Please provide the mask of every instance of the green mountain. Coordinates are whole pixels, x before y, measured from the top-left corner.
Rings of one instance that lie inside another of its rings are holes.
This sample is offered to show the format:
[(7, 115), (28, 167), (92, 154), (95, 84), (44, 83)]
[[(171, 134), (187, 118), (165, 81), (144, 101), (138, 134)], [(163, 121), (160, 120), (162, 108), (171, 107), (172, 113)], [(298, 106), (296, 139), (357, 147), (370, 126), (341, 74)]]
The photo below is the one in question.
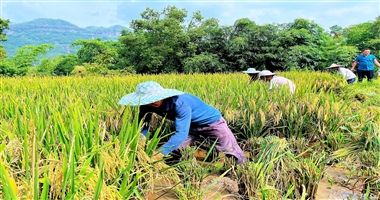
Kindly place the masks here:
[(47, 53), (44, 57), (52, 58), (63, 54), (74, 53), (78, 50), (70, 46), (75, 40), (82, 39), (93, 39), (100, 38), (103, 40), (117, 40), (121, 30), (126, 29), (126, 27), (120, 26), (113, 26), (108, 28), (91, 26), (90, 27), (82, 28), (63, 20), (57, 19), (51, 19), (41, 18), (28, 22), (15, 24), (11, 23), (9, 25), (9, 30), (5, 30), (7, 41), (4, 42), (0, 42), (4, 47), (7, 53), (8, 57), (13, 57), (15, 54), (17, 49), (29, 45), (51, 44), (55, 46), (55, 48)]

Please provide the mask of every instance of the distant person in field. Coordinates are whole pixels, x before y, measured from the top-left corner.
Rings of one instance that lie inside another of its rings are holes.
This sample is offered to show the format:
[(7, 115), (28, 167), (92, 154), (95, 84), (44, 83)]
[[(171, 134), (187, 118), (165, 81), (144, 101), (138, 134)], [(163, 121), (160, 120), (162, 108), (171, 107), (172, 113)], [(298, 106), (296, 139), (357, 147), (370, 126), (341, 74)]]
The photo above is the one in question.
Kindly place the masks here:
[(163, 146), (159, 150), (160, 153), (154, 159), (159, 159), (169, 154), (174, 158), (181, 158), (180, 150), (185, 147), (193, 144), (195, 140), (201, 136), (205, 138), (209, 138), (212, 143), (216, 142), (215, 148), (230, 157), (234, 157), (237, 165), (245, 163), (247, 159), (242, 150), (238, 145), (235, 137), (229, 128), (225, 120), (217, 109), (207, 104), (197, 97), (193, 95), (174, 89), (166, 89), (156, 82), (152, 81), (148, 81), (137, 84), (136, 91), (123, 97), (118, 103), (123, 105), (140, 106), (139, 120), (144, 119), (144, 126), (141, 133), (147, 136), (148, 132), (148, 126), (153, 112), (174, 122), (175, 126), (175, 132)]
[(261, 81), (270, 82), (270, 88), (268, 89), (273, 89), (271, 88), (275, 87), (279, 89), (282, 86), (288, 86), (290, 90), (291, 93), (293, 94), (295, 91), (296, 86), (295, 85), (292, 81), (284, 77), (280, 76), (278, 76), (274, 73), (268, 70), (264, 70), (259, 73), (259, 76), (261, 80)]
[(356, 75), (350, 70), (346, 68), (345, 69), (343, 65), (332, 64), (332, 65), (326, 68), (331, 69), (332, 69), (337, 71), (338, 73), (343, 75), (346, 80), (348, 84), (353, 84), (356, 80)]
[(259, 76), (258, 75), (260, 71), (256, 71), (256, 69), (254, 68), (249, 68), (245, 71), (242, 72), (245, 73), (249, 75), (250, 77), (250, 83), (251, 83), (259, 79)]
[(365, 75), (366, 76), (368, 81), (372, 81), (372, 80), (374, 76), (374, 64), (375, 64), (379, 67), (380, 67), (380, 63), (379, 63), (374, 55), (370, 54), (370, 50), (369, 48), (365, 48), (360, 55), (356, 57), (355, 61), (352, 64), (351, 72), (352, 71), (354, 71), (356, 66), (358, 65), (357, 71), (358, 77), (358, 82), (362, 82), (362, 81)]

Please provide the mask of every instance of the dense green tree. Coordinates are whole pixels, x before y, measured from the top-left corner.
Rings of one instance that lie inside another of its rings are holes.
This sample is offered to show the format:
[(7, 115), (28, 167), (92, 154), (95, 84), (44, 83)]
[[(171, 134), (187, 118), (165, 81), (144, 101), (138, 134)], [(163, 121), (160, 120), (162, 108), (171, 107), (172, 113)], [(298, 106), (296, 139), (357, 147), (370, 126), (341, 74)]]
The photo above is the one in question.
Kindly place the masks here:
[(239, 71), (244, 70), (251, 66), (251, 64), (256, 58), (257, 52), (255, 49), (255, 40), (257, 33), (257, 25), (252, 21), (246, 18), (242, 18), (244, 19), (237, 20), (231, 28), (227, 38), (226, 49), (228, 53), (226, 58), (230, 61), (229, 64), (230, 69), (234, 71), (239, 70)]
[(380, 56), (380, 17), (377, 17), (375, 21), (371, 22), (359, 23), (361, 24), (353, 25), (348, 27), (343, 30), (343, 35), (345, 39), (346, 44), (349, 46), (354, 46), (358, 48), (358, 50), (357, 54), (361, 52), (364, 48), (369, 48), (371, 49), (371, 53), (378, 57)]
[(0, 59), (4, 59), (7, 58), (7, 53), (2, 45), (0, 45)]
[(120, 57), (120, 61), (119, 61), (118, 65), (125, 66), (131, 66), (135, 69), (140, 68), (139, 72), (144, 72), (144, 65), (145, 65), (149, 62), (148, 60), (144, 60), (140, 55), (146, 48), (147, 50), (146, 38), (145, 38), (143, 33), (141, 32), (133, 32), (125, 30), (124, 29), (121, 33), (121, 37), (119, 37), (119, 40), (121, 44), (119, 50), (118, 48), (118, 53)]
[(50, 58), (43, 58), (40, 62), (40, 64), (32, 71), (27, 72), (29, 73), (33, 73), (37, 75), (44, 76), (46, 76), (53, 75), (54, 71), (54, 70), (63, 58), (62, 56), (57, 56), (57, 57), (49, 59)]
[(201, 53), (200, 55), (196, 55), (196, 56), (185, 59), (184, 64), (185, 62), (184, 68), (184, 72), (187, 73), (193, 73), (197, 72), (198, 73), (210, 73), (221, 72), (225, 72), (225, 64), (221, 63), (216, 55), (214, 55), (207, 53)]
[[(216, 20), (210, 20), (208, 24), (204, 28), (205, 33), (201, 40), (199, 40), (197, 47), (196, 55), (199, 55), (200, 57), (196, 59), (202, 58), (202, 59), (206, 58), (205, 56), (212, 58), (212, 60), (218, 59), (218, 61), (223, 65), (224, 71), (230, 71), (228, 56), (229, 53), (227, 44), (228, 42), (228, 35), (231, 31), (231, 27), (227, 26), (219, 26), (218, 21)], [(210, 66), (209, 72), (217, 72), (218, 70), (213, 71), (213, 67)], [(221, 68), (214, 68), (217, 69)]]
[(47, 52), (48, 51), (54, 48), (54, 46), (50, 44), (41, 44), (43, 45), (33, 46), (25, 46), (17, 50), (16, 55), (8, 60), (12, 61), (15, 64), (17, 68), (24, 68), (29, 67), (36, 66), (39, 60), (39, 56), (46, 54)]
[(4, 59), (0, 59), (0, 76), (15, 76), (17, 74), (17, 70), (13, 63), (3, 58)]
[(105, 68), (106, 69), (113, 69), (118, 68), (114, 66), (118, 61), (118, 56), (117, 47), (119, 44), (119, 42), (113, 41), (102, 41), (98, 38), (99, 39), (89, 40), (77, 40), (72, 43), (72, 46), (80, 46), (80, 47), (77, 52), (77, 56), (79, 61), (79, 64), (82, 65), (85, 63), (94, 64), (92, 63), (97, 64), (101, 67)]
[(357, 25), (351, 26), (345, 29), (344, 30), (344, 36), (346, 39), (346, 43), (349, 45), (355, 46), (359, 49), (361, 50), (368, 47), (368, 41), (372, 38), (374, 38), (372, 33), (369, 32), (369, 28), (371, 27), (371, 23), (369, 22), (365, 22), (367, 23), (362, 23)]
[(78, 59), (76, 55), (72, 54), (68, 54), (66, 55), (60, 56), (61, 58), (57, 65), (53, 71), (53, 74), (56, 75), (61, 76), (70, 75), (71, 71), (73, 71), (74, 68), (77, 64), (78, 66)]
[[(143, 12), (141, 14), (142, 19), (136, 20), (132, 20), (131, 25), (133, 32), (126, 35), (122, 33), (121, 40), (122, 43), (129, 46), (125, 49), (130, 51), (125, 53), (131, 58), (130, 60), (131, 64), (135, 66), (137, 72), (150, 73), (156, 73), (182, 71), (181, 59), (183, 58), (183, 52), (189, 42), (189, 37), (183, 32), (185, 19), (187, 17), (187, 13), (185, 9), (180, 10), (173, 6), (168, 6), (161, 12), (155, 11), (152, 9), (148, 8)], [(136, 42), (133, 37), (144, 38), (142, 41)]]
[[(316, 23), (303, 19), (295, 19), (292, 23), (258, 25), (253, 21), (247, 18), (237, 19), (232, 26), (220, 26), (216, 18), (204, 19), (200, 12), (194, 12), (189, 18), (186, 9), (178, 9), (173, 6), (169, 6), (160, 11), (147, 8), (141, 15), (141, 19), (132, 20), (130, 30), (123, 29), (118, 41), (102, 41), (101, 39), (77, 40), (70, 45), (78, 49), (76, 55), (59, 56), (51, 60), (37, 60), (53, 46), (46, 44), (38, 46), (25, 46), (18, 51), (15, 57), (8, 59), (1, 59), (6, 57), (5, 52), (0, 49), (1, 69), (0, 74), (10, 76), (29, 74), (44, 75), (52, 74), (61, 75), (69, 75), (76, 65), (81, 65), (87, 68), (89, 74), (103, 74), (115, 73), (109, 70), (122, 71), (128, 73), (162, 73), (179, 72), (192, 73), (197, 72), (208, 73), (241, 71), (253, 66), (259, 70), (268, 69), (272, 71), (298, 69), (321, 70), (332, 63), (350, 65), (357, 54), (364, 48), (369, 47), (377, 57), (380, 53), (380, 16), (374, 21), (351, 26), (344, 29), (336, 25), (331, 27), (329, 32), (325, 31)], [(0, 27), (7, 28), (7, 21), (0, 21)], [(4, 38), (0, 34), (0, 42)], [(29, 68), (38, 65), (36, 68)]]
[(323, 40), (323, 44), (321, 46), (321, 62), (317, 69), (319, 70), (323, 70), (328, 66), (329, 66), (333, 63), (341, 64), (347, 67), (351, 66), (353, 59), (357, 56), (358, 48), (354, 46), (350, 46), (346, 44), (344, 37), (340, 36), (336, 38), (333, 34), (331, 37), (327, 37)]
[(25, 46), (17, 50), (16, 55), (8, 60), (17, 70), (16, 74), (19, 75), (25, 75), (27, 72), (29, 67), (33, 67), (37, 65), (39, 61), (39, 56), (46, 54), (48, 50), (49, 50), (55, 47), (54, 46), (50, 44), (41, 44), (43, 45), (33, 46)]
[(277, 70), (304, 69), (318, 69), (321, 62), (322, 57), (320, 49), (323, 42), (326, 38), (331, 37), (328, 33), (324, 32), (324, 29), (317, 24), (304, 19), (295, 19), (294, 22), (279, 25), (279, 30), (276, 39), (271, 42), (272, 48), (272, 56), (268, 62), (266, 62), (266, 68), (274, 71)]
[(278, 38), (279, 30), (278, 26), (271, 24), (267, 24), (262, 26), (255, 26), (251, 36), (250, 35), (249, 44), (250, 50), (253, 58), (249, 62), (249, 67), (253, 67), (260, 70), (267, 69), (273, 69), (274, 64), (271, 62), (277, 59), (282, 59), (282, 57), (273, 53), (278, 51), (279, 43)]
[[(208, 47), (211, 47), (206, 44), (205, 49), (202, 49), (201, 45), (206, 41), (208, 41), (208, 31), (211, 29), (218, 29), (219, 27), (218, 20), (214, 18), (206, 19), (205, 20), (199, 11), (198, 11), (194, 13), (190, 21), (185, 29), (185, 33), (188, 35), (189, 39), (189, 43), (186, 48), (185, 55), (186, 58), (191, 58), (197, 55), (199, 55), (203, 53), (207, 53)], [(217, 55), (216, 52), (212, 52), (212, 54)], [(219, 59), (221, 58), (218, 55)]]
[(183, 72), (184, 68), (184, 60), (189, 57), (199, 54), (197, 51), (198, 42), (204, 38), (202, 37), (206, 34), (203, 28), (213, 23), (213, 19), (205, 21), (199, 12), (195, 12), (190, 18), (189, 23), (186, 24), (187, 12), (185, 9), (180, 10), (173, 6), (167, 6), (161, 13), (148, 8), (141, 14), (142, 19), (136, 20), (132, 20), (131, 27), (132, 31), (123, 31), (122, 35), (119, 39), (123, 47), (119, 50), (120, 58), (125, 59), (120, 62), (127, 66), (134, 66), (137, 72), (142, 73), (156, 73), (179, 72)]
[(9, 20), (5, 20), (0, 18), (0, 41), (7, 41), (6, 35), (4, 31), (4, 30), (9, 29), (9, 22), (10, 22)]
[(343, 28), (337, 25), (333, 25), (335, 26), (330, 27), (330, 34), (334, 36), (334, 38), (339, 38), (340, 36), (343, 32)]
[[(5, 20), (0, 18), (0, 41), (7, 41), (6, 34), (5, 35), (4, 30), (9, 29), (9, 20)], [(8, 57), (7, 56), (7, 54), (3, 46), (1, 44), (0, 47), (0, 59)]]
[(379, 15), (376, 19), (371, 25), (368, 30), (372, 34), (371, 38), (368, 38), (368, 48), (370, 48), (372, 53), (376, 55), (378, 57), (380, 57), (380, 17)]
[(77, 55), (79, 64), (81, 65), (84, 63), (94, 63), (95, 61), (95, 57), (105, 51), (107, 48), (104, 42), (103, 43), (99, 37), (98, 39), (90, 40), (82, 40), (84, 39), (74, 41), (71, 45), (71, 46), (75, 47), (80, 46), (76, 54)]

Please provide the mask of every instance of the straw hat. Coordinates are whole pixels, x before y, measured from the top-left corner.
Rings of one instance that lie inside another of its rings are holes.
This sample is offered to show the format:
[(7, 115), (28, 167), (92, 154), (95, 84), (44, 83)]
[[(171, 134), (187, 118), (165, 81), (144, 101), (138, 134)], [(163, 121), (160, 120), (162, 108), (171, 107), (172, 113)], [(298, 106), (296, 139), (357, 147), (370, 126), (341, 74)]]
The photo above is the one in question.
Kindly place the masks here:
[(338, 65), (334, 63), (328, 67), (327, 68), (327, 69), (331, 68), (344, 67), (343, 65)]
[(245, 73), (250, 74), (254, 73), (258, 73), (261, 71), (258, 71), (254, 68), (249, 68), (245, 71), (242, 72)]
[(271, 72), (272, 71), (266, 70), (264, 70), (259, 73), (260, 78), (262, 76), (271, 76), (276, 74)]
[(129, 94), (122, 97), (118, 104), (135, 106), (140, 105), (145, 105), (170, 97), (179, 95), (184, 94), (184, 92), (174, 89), (166, 89), (161, 86), (161, 85), (154, 81), (149, 81), (138, 84), (136, 88), (136, 92), (132, 93)]

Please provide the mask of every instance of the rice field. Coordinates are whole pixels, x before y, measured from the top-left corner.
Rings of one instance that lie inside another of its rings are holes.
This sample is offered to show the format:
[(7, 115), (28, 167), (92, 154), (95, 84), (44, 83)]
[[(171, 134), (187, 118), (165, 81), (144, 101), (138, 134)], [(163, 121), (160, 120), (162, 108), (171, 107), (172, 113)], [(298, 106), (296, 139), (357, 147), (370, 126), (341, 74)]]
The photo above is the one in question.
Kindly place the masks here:
[[(279, 74), (292, 80), (297, 87), (294, 95), (284, 88), (280, 90), (268, 90), (270, 84), (258, 82), (249, 83), (249, 77), (244, 73), (222, 74), (191, 74), (143, 75), (96, 77), (44, 77), (0, 78), (0, 183), (0, 199), (148, 199), (153, 194), (171, 193), (176, 199), (204, 199), (205, 188), (200, 186), (211, 173), (221, 179), (226, 176), (238, 182), (238, 191), (225, 199), (311, 199), (315, 196), (319, 182), (325, 174), (326, 165), (334, 165), (349, 170), (359, 183), (364, 198), (379, 195), (380, 137), (380, 84), (378, 80), (348, 86), (341, 76), (320, 72), (284, 72)], [(238, 139), (240, 146), (247, 152), (250, 161), (242, 166), (218, 163), (221, 157), (213, 156), (211, 150), (207, 155), (213, 158), (211, 166), (193, 159), (197, 147), (189, 148), (181, 163), (176, 166), (168, 166), (161, 160), (152, 159), (162, 135), (170, 132), (170, 124), (159, 121), (152, 131), (153, 139), (147, 140), (139, 134), (141, 125), (137, 118), (137, 109), (116, 104), (121, 97), (135, 91), (136, 84), (152, 79), (166, 88), (173, 88), (196, 95), (220, 110)]]

